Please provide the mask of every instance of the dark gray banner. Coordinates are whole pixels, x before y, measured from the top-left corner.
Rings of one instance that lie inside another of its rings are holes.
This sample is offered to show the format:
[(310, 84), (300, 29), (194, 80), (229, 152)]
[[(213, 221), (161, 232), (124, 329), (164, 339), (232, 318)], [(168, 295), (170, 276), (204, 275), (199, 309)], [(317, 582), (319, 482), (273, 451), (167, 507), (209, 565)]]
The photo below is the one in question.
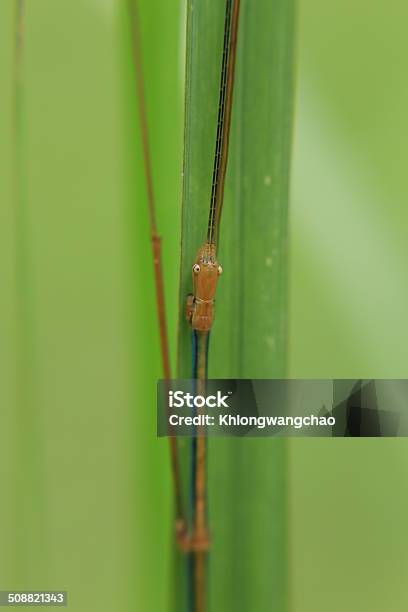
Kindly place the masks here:
[(295, 437), (408, 437), (408, 380), (360, 380), (356, 379), (310, 380), (261, 380), (255, 379), (235, 380), (220, 380), (212, 379), (205, 382), (205, 390), (197, 391), (197, 380), (159, 381), (157, 391), (157, 436), (239, 436), (262, 437), (266, 436)]

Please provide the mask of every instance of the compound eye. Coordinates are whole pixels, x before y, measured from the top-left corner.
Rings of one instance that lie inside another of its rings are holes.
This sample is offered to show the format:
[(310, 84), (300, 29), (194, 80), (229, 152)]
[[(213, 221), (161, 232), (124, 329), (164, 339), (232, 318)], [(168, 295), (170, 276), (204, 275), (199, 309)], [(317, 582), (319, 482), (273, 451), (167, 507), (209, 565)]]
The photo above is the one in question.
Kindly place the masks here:
[(223, 269), (221, 265), (219, 265), (218, 268), (218, 273), (220, 276), (223, 272)]
[(200, 272), (200, 268), (201, 269), (199, 264), (194, 264), (193, 267), (193, 271), (196, 275), (197, 274)]

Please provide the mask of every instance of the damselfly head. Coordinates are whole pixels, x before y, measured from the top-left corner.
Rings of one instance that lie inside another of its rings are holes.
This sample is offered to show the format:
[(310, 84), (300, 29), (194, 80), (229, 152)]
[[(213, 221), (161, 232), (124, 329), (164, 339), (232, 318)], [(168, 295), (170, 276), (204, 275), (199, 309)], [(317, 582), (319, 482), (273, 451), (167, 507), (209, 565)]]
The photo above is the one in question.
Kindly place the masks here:
[(207, 332), (211, 329), (214, 318), (214, 303), (217, 284), (219, 276), (222, 272), (222, 268), (219, 264), (216, 258), (216, 249), (214, 244), (207, 242), (202, 245), (197, 254), (192, 267), (193, 293), (187, 297), (186, 312), (186, 317), (193, 329), (202, 332)]
[(207, 242), (201, 246), (192, 267), (193, 285), (193, 293), (197, 299), (207, 301), (211, 301), (214, 299), (217, 281), (219, 276), (222, 272), (222, 268), (219, 264), (216, 258), (216, 252), (215, 245)]

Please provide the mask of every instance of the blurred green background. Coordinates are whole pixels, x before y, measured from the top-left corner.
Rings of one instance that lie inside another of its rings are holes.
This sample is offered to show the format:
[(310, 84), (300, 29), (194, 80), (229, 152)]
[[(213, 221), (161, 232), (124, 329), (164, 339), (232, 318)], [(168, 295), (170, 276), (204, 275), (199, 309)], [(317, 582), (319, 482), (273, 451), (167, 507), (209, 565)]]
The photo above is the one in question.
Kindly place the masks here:
[[(407, 17), (407, 4), (401, 1), (388, 2), (307, 0), (299, 2), (298, 33), (298, 80), (291, 213), (290, 375), (296, 377), (354, 377), (403, 378), (408, 376), (406, 311), (408, 300), (405, 266), (408, 259), (407, 122), (408, 89), (405, 76), (408, 54), (408, 44), (404, 24)], [(294, 609), (298, 611), (325, 610), (387, 610), (398, 612), (408, 608), (408, 592), (405, 579), (408, 556), (406, 469), (408, 448), (405, 440), (370, 440), (296, 441), (291, 442), (292, 576)]]
[[(0, 5), (0, 71), (2, 88), (0, 122), (0, 267), (3, 286), (0, 313), (1, 346), (0, 359), (0, 470), (3, 495), (0, 507), (0, 589), (68, 589), (71, 608), (77, 612), (144, 609), (165, 611), (169, 593), (171, 496), (166, 443), (155, 439), (154, 383), (160, 372), (152, 273), (149, 248), (130, 49), (123, 2), (119, 0), (27, 0), (21, 120), (17, 140), (13, 132), (13, 44), (14, 2), (5, 0)], [(289, 374), (293, 377), (408, 377), (406, 316), (408, 300), (404, 269), (408, 253), (407, 229), (408, 89), (405, 77), (408, 42), (405, 31), (408, 8), (401, 0), (391, 2), (298, 0), (297, 87), (291, 209), (290, 337)], [(296, 612), (350, 609), (399, 612), (408, 608), (405, 568), (408, 561), (406, 467), (408, 448), (404, 440), (304, 440), (290, 442), (291, 533), (291, 601)], [(184, 37), (183, 2), (146, 0), (141, 5), (149, 127), (164, 252), (169, 317), (174, 358), (181, 179)], [(21, 170), (14, 177), (15, 158)]]

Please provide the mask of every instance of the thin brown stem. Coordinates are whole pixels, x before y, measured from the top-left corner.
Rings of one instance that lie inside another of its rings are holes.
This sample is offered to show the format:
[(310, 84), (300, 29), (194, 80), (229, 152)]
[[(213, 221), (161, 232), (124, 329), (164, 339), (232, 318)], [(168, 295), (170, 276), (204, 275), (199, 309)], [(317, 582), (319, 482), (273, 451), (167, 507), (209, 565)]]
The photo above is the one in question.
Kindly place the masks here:
[[(170, 380), (171, 376), (164, 293), (161, 251), (161, 239), (157, 231), (156, 208), (154, 194), (151, 160), (149, 143), (142, 59), (141, 40), (139, 24), (139, 17), (136, 0), (128, 0), (128, 4), (131, 28), (135, 77), (137, 96), (138, 113), (141, 135), (144, 170), (146, 185), (154, 271), (157, 314), (159, 329), (163, 376), (166, 381)], [(183, 547), (187, 532), (182, 492), (177, 442), (176, 438), (169, 436), (170, 458), (174, 492), (175, 507), (176, 535), (177, 540)]]

